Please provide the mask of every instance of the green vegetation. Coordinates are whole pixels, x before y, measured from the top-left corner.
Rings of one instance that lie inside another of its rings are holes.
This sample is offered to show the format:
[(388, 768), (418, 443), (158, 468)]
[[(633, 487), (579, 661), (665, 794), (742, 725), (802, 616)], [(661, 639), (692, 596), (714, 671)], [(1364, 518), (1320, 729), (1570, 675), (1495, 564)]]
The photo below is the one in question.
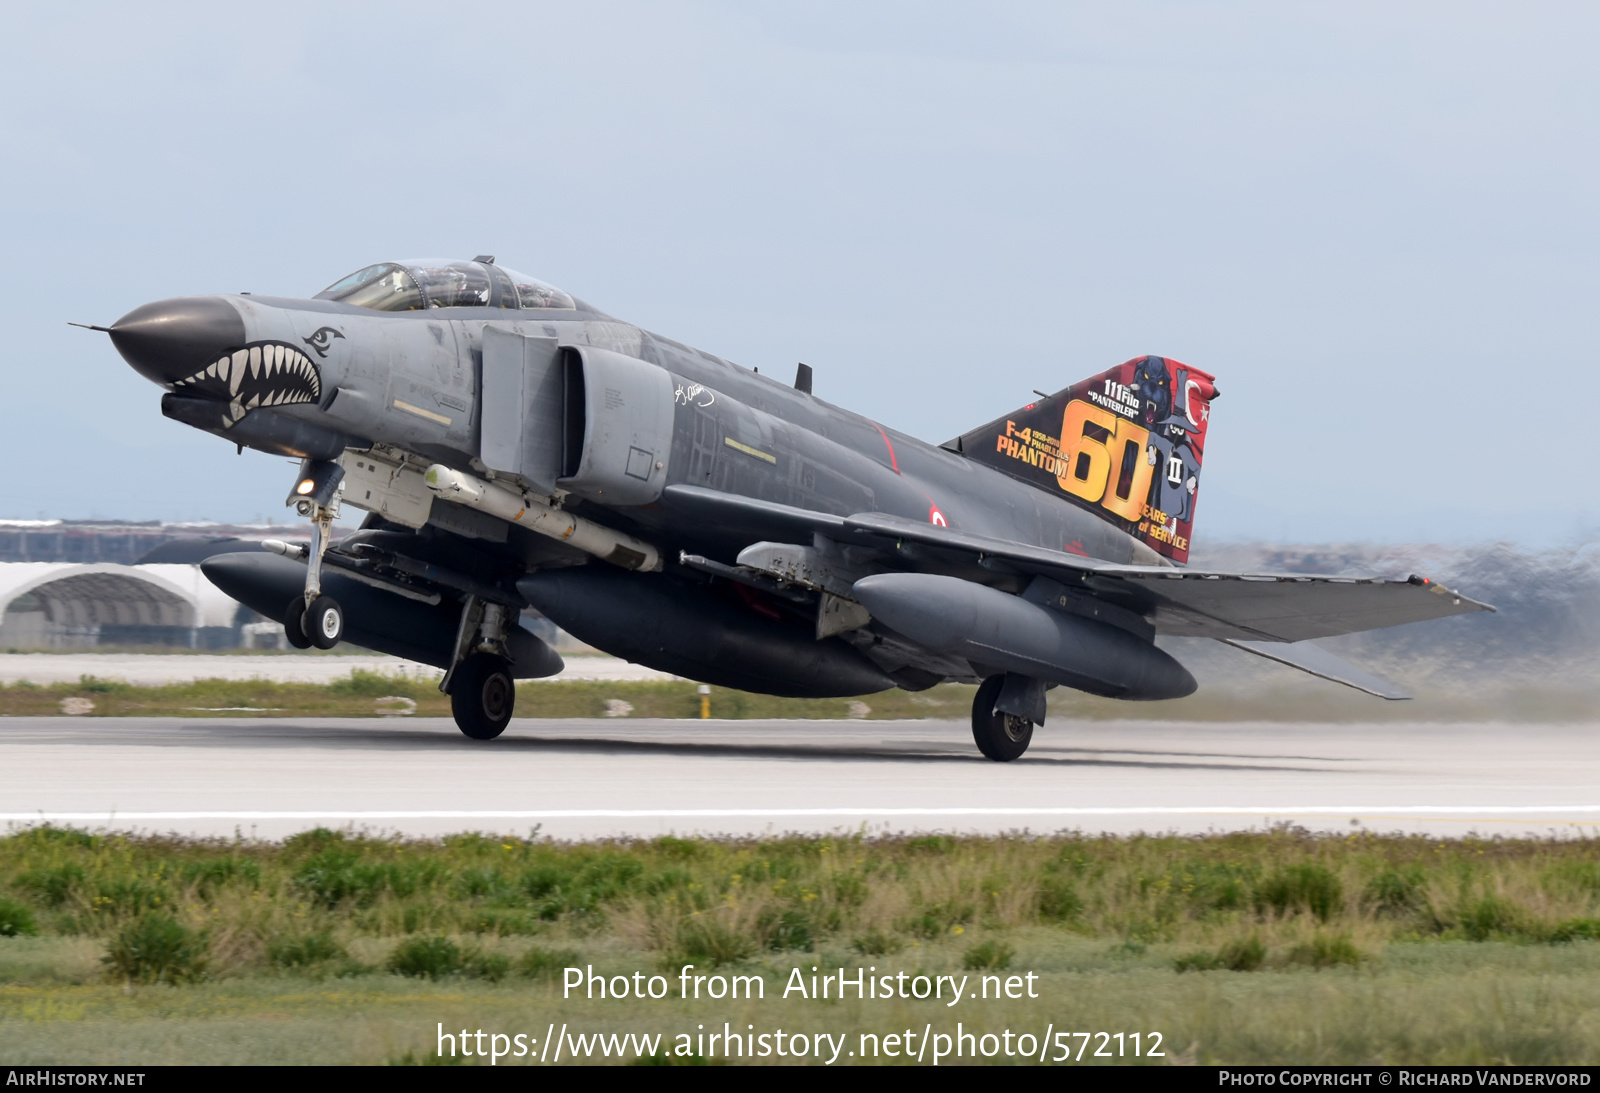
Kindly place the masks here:
[[(0, 1036), (18, 1061), (287, 1061), (323, 1050), (326, 1060), (435, 1062), (435, 1025), (543, 1030), (551, 1020), (597, 1029), (670, 1029), (708, 1018), (844, 1030), (963, 1019), (969, 1028), (1055, 1026), (1162, 1033), (1169, 1051), (1206, 1062), (1347, 1061), (1591, 1061), (1600, 1050), (1600, 849), (1586, 840), (1315, 837), (1294, 829), (1207, 837), (785, 837), (755, 840), (660, 839), (573, 844), (468, 834), (433, 841), (388, 839), (317, 829), (279, 843), (117, 836), (42, 826), (0, 839)], [(960, 1014), (932, 1002), (782, 1002), (790, 971), (870, 966), (893, 974), (1040, 975), (1040, 998), (962, 1003)], [(664, 974), (672, 989), (661, 1002), (560, 999), (564, 968), (593, 965), (600, 974)], [(766, 1000), (710, 1004), (676, 996), (680, 965), (761, 977)]]
[[(267, 717), (298, 716), (366, 717), (404, 715), (450, 717), (449, 698), (440, 693), (435, 680), (356, 669), (347, 678), (328, 684), (283, 683), (266, 680), (201, 680), (183, 684), (144, 686), (86, 676), (74, 684), (41, 686), (25, 682), (0, 686), (0, 716), (52, 716), (67, 713), (94, 716)], [(526, 681), (518, 685), (517, 717), (531, 718), (699, 718), (701, 706), (696, 684), (689, 682)], [(716, 688), (711, 697), (714, 718), (960, 718), (969, 715), (973, 687), (946, 685), (916, 694), (896, 690), (859, 699), (788, 699)]]
[(392, 951), (386, 965), (389, 971), (402, 975), (420, 978), (441, 979), (453, 976), (468, 976), (496, 982), (504, 978), (511, 969), (510, 959), (503, 953), (483, 951), (474, 946), (463, 947), (450, 938), (442, 936), (415, 936), (402, 941)]
[[(259, 679), (236, 681), (213, 679), (162, 686), (143, 686), (86, 676), (72, 685), (0, 684), (0, 716), (50, 716), (64, 714), (99, 716), (266, 717), (297, 716), (363, 717), (403, 715), (449, 717), (449, 702), (431, 679), (354, 669), (349, 677), (329, 684), (281, 683)], [(1139, 719), (1205, 721), (1269, 720), (1274, 721), (1552, 721), (1588, 719), (1597, 695), (1585, 686), (1567, 691), (1509, 685), (1488, 688), (1423, 691), (1409, 703), (1382, 703), (1338, 685), (1310, 681), (1297, 686), (1207, 687), (1179, 701), (1130, 704), (1058, 688), (1050, 694), (1051, 716), (1093, 720)], [(853, 699), (790, 699), (715, 688), (711, 700), (712, 717), (720, 719), (967, 719), (975, 687), (946, 683), (923, 692), (890, 691)], [(693, 682), (525, 681), (518, 685), (518, 718), (699, 718), (701, 701)]]
[(1178, 957), (1174, 960), (1175, 971), (1205, 971), (1223, 969), (1239, 972), (1256, 971), (1266, 963), (1267, 951), (1259, 936), (1253, 933), (1245, 937), (1230, 939), (1214, 953), (1203, 951), (1192, 952)]
[(962, 959), (962, 967), (969, 970), (980, 971), (996, 971), (1009, 968), (1015, 953), (1014, 947), (999, 939), (990, 939), (972, 945), (965, 952)]
[[(1431, 939), (1563, 944), (1600, 937), (1600, 863), (1589, 841), (1488, 839), (1448, 841), (1399, 836), (1315, 837), (1294, 829), (1203, 837), (788, 837), (760, 840), (659, 839), (571, 844), (465, 833), (438, 841), (395, 840), (316, 828), (279, 843), (104, 835), (46, 825), (0, 838), (0, 936), (53, 935), (120, 939), (129, 956), (116, 967), (149, 968), (156, 952), (206, 952), (217, 975), (263, 967), (310, 967), (348, 960), (351, 938), (428, 938), (437, 951), (419, 963), (457, 973), (474, 959), (451, 938), (614, 937), (660, 957), (729, 965), (763, 952), (810, 952), (827, 945), (883, 956), (940, 938), (962, 938), (973, 967), (1005, 967), (1004, 944), (985, 947), (994, 931), (1037, 928), (1128, 943), (1228, 943), (1251, 937), (1279, 959), (1319, 966), (1356, 961), (1336, 956), (1290, 957), (1296, 951), (1378, 953), (1388, 942)], [(1216, 966), (1264, 966), (1268, 962), (1236, 955)]]
[(147, 911), (123, 924), (110, 936), (104, 961), (110, 976), (135, 982), (150, 983), (182, 983), (200, 978), (205, 973), (207, 944), (203, 933), (186, 926), (166, 912)]
[(0, 937), (12, 937), (34, 935), (38, 933), (36, 918), (31, 910), (25, 905), (15, 900), (0, 898)]

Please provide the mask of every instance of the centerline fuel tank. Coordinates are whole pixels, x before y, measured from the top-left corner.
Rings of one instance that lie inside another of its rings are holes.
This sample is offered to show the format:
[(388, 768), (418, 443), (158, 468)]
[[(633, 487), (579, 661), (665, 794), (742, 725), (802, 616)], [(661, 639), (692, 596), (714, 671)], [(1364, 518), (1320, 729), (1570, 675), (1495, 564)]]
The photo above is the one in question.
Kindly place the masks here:
[(817, 641), (811, 621), (763, 615), (740, 603), (726, 601), (662, 575), (633, 573), (608, 566), (591, 565), (537, 572), (517, 581), (518, 591), (554, 623), (581, 640), (614, 655), (664, 671), (722, 686), (790, 697), (841, 697), (874, 693), (896, 687), (895, 682), (848, 644), (836, 638)]

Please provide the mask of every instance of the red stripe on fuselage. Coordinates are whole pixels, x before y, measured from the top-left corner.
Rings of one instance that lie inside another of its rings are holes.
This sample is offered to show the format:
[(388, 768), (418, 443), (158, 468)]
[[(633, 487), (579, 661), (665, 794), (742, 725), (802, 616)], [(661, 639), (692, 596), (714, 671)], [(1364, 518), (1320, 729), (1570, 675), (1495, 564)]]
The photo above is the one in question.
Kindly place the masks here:
[(894, 450), (890, 441), (885, 431), (878, 425), (874, 421), (875, 426), (884, 440), (891, 462), (891, 466), (896, 474), (900, 474)]

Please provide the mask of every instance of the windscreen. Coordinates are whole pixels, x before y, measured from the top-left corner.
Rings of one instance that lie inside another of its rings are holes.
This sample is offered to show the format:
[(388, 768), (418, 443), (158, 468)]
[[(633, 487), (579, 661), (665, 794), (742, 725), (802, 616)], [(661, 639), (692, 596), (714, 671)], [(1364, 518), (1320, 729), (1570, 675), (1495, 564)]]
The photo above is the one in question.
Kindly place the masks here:
[(421, 310), (426, 306), (423, 296), (414, 280), (402, 266), (391, 262), (366, 267), (336, 282), (318, 294), (314, 298), (334, 300), (355, 306), (385, 311)]
[(534, 310), (574, 310), (577, 306), (570, 295), (540, 280), (486, 263), (437, 259), (428, 259), (370, 265), (343, 278), (315, 296), (375, 310), (394, 311), (465, 307), (489, 307)]
[(429, 308), (464, 307), (487, 307), (491, 297), (491, 283), (487, 268), (475, 262), (433, 260), (404, 263), (421, 289)]
[(576, 306), (572, 297), (558, 288), (536, 279), (510, 270), (505, 270), (514, 285), (521, 309), (548, 309), (573, 310)]

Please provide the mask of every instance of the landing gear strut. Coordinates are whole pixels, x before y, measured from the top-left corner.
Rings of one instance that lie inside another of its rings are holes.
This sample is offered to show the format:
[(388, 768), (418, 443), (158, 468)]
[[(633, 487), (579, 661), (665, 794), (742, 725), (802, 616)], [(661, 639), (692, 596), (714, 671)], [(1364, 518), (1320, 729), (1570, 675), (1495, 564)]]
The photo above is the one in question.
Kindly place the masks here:
[[(980, 686), (974, 700), (972, 715), (973, 736), (980, 751), (986, 758), (998, 762), (1009, 762), (1022, 756), (1029, 746), (1036, 723), (1027, 716), (1004, 712), (997, 707), (1009, 677), (1004, 674), (988, 677)], [(1042, 705), (1042, 687), (1039, 692), (1039, 705)]]
[(342, 639), (346, 628), (342, 608), (334, 598), (322, 593), (320, 583), (322, 562), (330, 541), (331, 523), (339, 515), (338, 489), (344, 476), (343, 467), (331, 461), (306, 459), (302, 464), (295, 488), (289, 499), (299, 515), (311, 519), (312, 541), (306, 557), (307, 569), (304, 593), (289, 604), (284, 619), (287, 640), (295, 648), (333, 649)]
[(516, 695), (506, 643), (506, 630), (510, 621), (507, 607), (469, 595), (464, 598), (453, 664), (440, 685), (441, 690), (450, 695), (453, 717), (462, 733), (471, 739), (486, 740), (497, 738), (506, 727), (513, 713)]

